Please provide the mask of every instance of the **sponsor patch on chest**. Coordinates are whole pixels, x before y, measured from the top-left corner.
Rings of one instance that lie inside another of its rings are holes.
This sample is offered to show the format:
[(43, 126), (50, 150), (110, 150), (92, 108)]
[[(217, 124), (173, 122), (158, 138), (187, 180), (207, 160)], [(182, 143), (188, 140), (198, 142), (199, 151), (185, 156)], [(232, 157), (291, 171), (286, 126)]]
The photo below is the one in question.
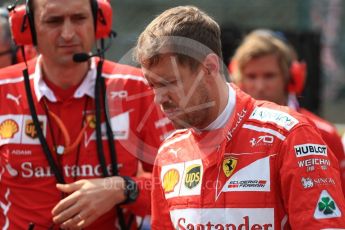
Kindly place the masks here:
[(201, 159), (190, 161), (184, 162), (168, 165), (162, 166), (160, 178), (163, 189), (164, 190), (166, 199), (174, 197), (183, 196), (200, 195), (202, 182), (203, 170), (203, 165)]
[[(6, 144), (32, 144), (36, 145), (40, 144), (35, 126), (30, 115), (15, 115), (9, 114), (11, 115), (6, 115), (0, 116), (0, 146)], [(37, 115), (44, 135), (46, 135), (47, 119), (45, 115)]]
[[(129, 138), (130, 130), (130, 114), (131, 110), (126, 112), (125, 112), (112, 117), (110, 120), (110, 123), (112, 128), (114, 139), (121, 140), (126, 140)], [(90, 129), (91, 128), (89, 132), (85, 132), (85, 146), (88, 146), (89, 143), (96, 140), (95, 119), (95, 115), (88, 115), (87, 119), (89, 119), (93, 120), (93, 121), (89, 123)], [(102, 129), (102, 139), (107, 139), (106, 129), (106, 125), (103, 121), (101, 125)]]
[(288, 113), (282, 111), (261, 107), (256, 107), (250, 116), (249, 119), (254, 120), (256, 120), (264, 122), (270, 122), (274, 123), (283, 128), (287, 130), (291, 130), (295, 125), (299, 123), (299, 121)]
[[(269, 156), (257, 160), (243, 167), (237, 171), (233, 172), (233, 171), (229, 174), (229, 170), (234, 170), (234, 167), (242, 160), (240, 159), (236, 160), (236, 164), (232, 163), (227, 166), (227, 165), (223, 163), (222, 170), (219, 171), (217, 182), (216, 201), (222, 193), (238, 191), (247, 191), (266, 192), (270, 191), (270, 158)], [(224, 162), (227, 162), (226, 157)], [(223, 174), (225, 174), (225, 179)]]
[(184, 230), (195, 229), (252, 229), (271, 230), (275, 229), (274, 222), (274, 208), (189, 208), (187, 209), (178, 209), (170, 211), (171, 219), (175, 229)]

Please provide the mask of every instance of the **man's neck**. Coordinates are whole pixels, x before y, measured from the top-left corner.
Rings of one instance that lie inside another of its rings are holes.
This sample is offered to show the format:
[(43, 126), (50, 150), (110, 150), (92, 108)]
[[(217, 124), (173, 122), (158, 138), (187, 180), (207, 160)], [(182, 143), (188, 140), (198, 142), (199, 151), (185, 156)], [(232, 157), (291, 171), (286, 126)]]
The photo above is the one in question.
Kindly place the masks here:
[(215, 104), (211, 109), (209, 112), (209, 114), (208, 118), (205, 123), (201, 129), (205, 129), (206, 128), (217, 119), (219, 115), (223, 112), (226, 106), (228, 101), (229, 91), (228, 87), (225, 81), (220, 78), (223, 76), (219, 75), (221, 76), (217, 76), (214, 78), (215, 80), (213, 85), (209, 90), (213, 92), (211, 95), (212, 101), (216, 103)]
[[(231, 89), (229, 87), (226, 83), (225, 86), (227, 91), (225, 95), (225, 93), (221, 93), (222, 96), (219, 99), (219, 104), (218, 108), (215, 112), (216, 116), (213, 120), (204, 130), (210, 130), (217, 129), (223, 127), (231, 114), (232, 110), (232, 106), (234, 106), (235, 96), (231, 94), (229, 90)], [(225, 88), (223, 86), (219, 86), (221, 87), (220, 91), (223, 91)]]
[(87, 73), (89, 69), (89, 63), (87, 62), (78, 64), (68, 65), (64, 66), (51, 64), (47, 62), (42, 60), (41, 64), (43, 77), (46, 78), (52, 83), (57, 86), (63, 89), (67, 89), (73, 86), (77, 85), (83, 80)]

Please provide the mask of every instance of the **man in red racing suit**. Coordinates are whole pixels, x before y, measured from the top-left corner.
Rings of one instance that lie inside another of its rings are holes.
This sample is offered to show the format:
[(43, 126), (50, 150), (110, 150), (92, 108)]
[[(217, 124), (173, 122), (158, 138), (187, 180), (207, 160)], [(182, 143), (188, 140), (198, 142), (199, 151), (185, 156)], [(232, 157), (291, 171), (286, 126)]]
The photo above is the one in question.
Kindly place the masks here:
[[(2, 229), (27, 229), (30, 223), (34, 223), (36, 229), (47, 229), (53, 226), (51, 209), (65, 196), (56, 187), (56, 180), (52, 170), (46, 159), (33, 124), (25, 92), (22, 71), (25, 64), (21, 64), (2, 69), (0, 73), (0, 224)], [(139, 196), (134, 204), (126, 205), (125, 215), (132, 213), (143, 216), (150, 213), (150, 193), (147, 189), (150, 179), (136, 177), (139, 159), (143, 161), (144, 168), (149, 170), (149, 163), (152, 163), (159, 145), (171, 128), (167, 119), (162, 116), (159, 108), (154, 106), (152, 94), (139, 70), (135, 68), (110, 62), (105, 62), (102, 75), (106, 81), (111, 125), (113, 129), (119, 174), (132, 177), (138, 184), (139, 190)], [(71, 183), (84, 179), (101, 178), (102, 172), (97, 154), (94, 120), (95, 115), (94, 82), (96, 75), (96, 59), (92, 59), (90, 70), (81, 84), (67, 92), (62, 90), (50, 83), (45, 83), (42, 78), (40, 64), (40, 59), (28, 62), (31, 88), (34, 95), (35, 107), (49, 146), (53, 148), (54, 142), (63, 144), (66, 137), (50, 113), (51, 111), (59, 117), (69, 133), (71, 142), (75, 141), (78, 135), (83, 132), (77, 148), (68, 153), (60, 155), (54, 155), (54, 159), (60, 166), (66, 183)], [(118, 223), (115, 210), (113, 208), (86, 229), (118, 229)], [(105, 148), (105, 154), (107, 169), (111, 172), (109, 149)], [(103, 145), (107, 147), (107, 141), (105, 133), (103, 138)], [(114, 184), (104, 184), (105, 189), (110, 188)]]
[(136, 57), (142, 67), (143, 74), (155, 93), (155, 100), (175, 126), (186, 128), (177, 131), (165, 140), (159, 150), (155, 163), (153, 172), (154, 180), (152, 192), (152, 229), (166, 229), (195, 230), (206, 229), (230, 230), (315, 229), (345, 229), (345, 201), (342, 194), (338, 163), (332, 151), (325, 143), (313, 124), (308, 121), (306, 117), (286, 107), (269, 102), (255, 100), (234, 85), (226, 83), (222, 70), (220, 32), (219, 25), (204, 12), (193, 6), (179, 6), (167, 10), (155, 18), (146, 28), (139, 37), (136, 49)]
[(244, 37), (242, 42), (236, 50), (229, 67), (234, 81), (242, 90), (256, 99), (272, 101), (280, 105), (288, 106), (293, 109), (306, 116), (318, 129), (322, 137), (335, 155), (339, 161), (342, 183), (343, 192), (345, 192), (345, 153), (341, 143), (341, 139), (335, 126), (329, 122), (314, 114), (304, 108), (300, 107), (297, 97), (302, 94), (306, 76), (306, 64), (303, 62), (298, 62), (294, 49), (281, 34), (270, 30), (262, 29), (254, 30)]
[(192, 129), (177, 131), (162, 144), (154, 168), (154, 176), (158, 181), (154, 184), (152, 206), (152, 224), (155, 229), (312, 229), (345, 227), (345, 206), (340, 185), (339, 168), (334, 155), (307, 120), (297, 113), (290, 110), (286, 107), (279, 107), (272, 103), (254, 100), (240, 90), (236, 90), (236, 104), (226, 126), (222, 129), (200, 133)]

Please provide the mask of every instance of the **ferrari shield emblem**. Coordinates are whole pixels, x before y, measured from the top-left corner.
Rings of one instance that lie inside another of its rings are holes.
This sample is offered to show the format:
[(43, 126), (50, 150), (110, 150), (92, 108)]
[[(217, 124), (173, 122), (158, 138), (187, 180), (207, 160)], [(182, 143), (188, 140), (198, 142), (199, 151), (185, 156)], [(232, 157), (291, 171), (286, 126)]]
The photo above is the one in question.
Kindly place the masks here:
[(233, 172), (236, 167), (237, 163), (237, 159), (236, 159), (232, 157), (228, 157), (223, 160), (223, 171), (226, 177), (229, 177)]

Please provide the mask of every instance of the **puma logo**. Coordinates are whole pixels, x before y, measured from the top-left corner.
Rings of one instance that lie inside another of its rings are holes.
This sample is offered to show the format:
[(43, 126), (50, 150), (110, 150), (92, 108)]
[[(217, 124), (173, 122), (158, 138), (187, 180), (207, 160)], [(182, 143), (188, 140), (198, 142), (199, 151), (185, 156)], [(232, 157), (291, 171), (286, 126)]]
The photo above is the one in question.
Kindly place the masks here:
[(176, 149), (170, 149), (170, 152), (175, 155), (176, 158), (178, 153), (182, 148), (177, 148), (179, 149), (174, 150)]
[(10, 100), (12, 100), (18, 105), (21, 103), (19, 101), (22, 96), (22, 95), (17, 96), (17, 97), (9, 93), (7, 93), (6, 98)]

